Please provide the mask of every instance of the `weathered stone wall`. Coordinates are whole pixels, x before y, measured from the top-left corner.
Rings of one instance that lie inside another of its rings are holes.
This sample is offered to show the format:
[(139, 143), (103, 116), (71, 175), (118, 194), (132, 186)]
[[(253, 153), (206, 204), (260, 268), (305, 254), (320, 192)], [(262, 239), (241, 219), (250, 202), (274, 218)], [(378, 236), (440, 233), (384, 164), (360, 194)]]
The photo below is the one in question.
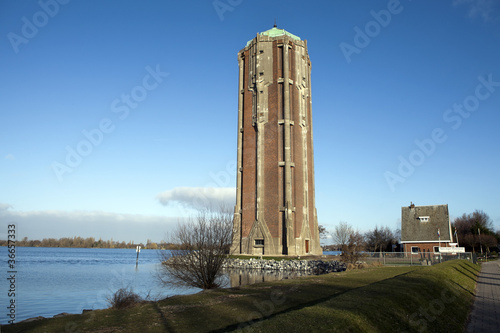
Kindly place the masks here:
[(299, 271), (312, 272), (318, 274), (323, 274), (333, 272), (340, 272), (346, 270), (346, 265), (338, 261), (307, 260), (277, 260), (255, 259), (227, 259), (223, 266), (224, 268), (235, 269), (244, 269), (267, 270), (292, 271)]

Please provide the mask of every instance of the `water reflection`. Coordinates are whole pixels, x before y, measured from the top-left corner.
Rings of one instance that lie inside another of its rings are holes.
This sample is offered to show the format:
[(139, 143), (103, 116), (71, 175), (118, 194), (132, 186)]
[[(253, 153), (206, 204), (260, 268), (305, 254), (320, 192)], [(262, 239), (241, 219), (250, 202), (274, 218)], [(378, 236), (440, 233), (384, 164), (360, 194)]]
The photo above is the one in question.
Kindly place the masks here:
[(291, 279), (304, 276), (312, 275), (312, 272), (294, 271), (263, 270), (237, 269), (224, 269), (224, 273), (226, 274), (226, 287), (235, 287), (247, 285), (264, 282), (268, 282), (281, 280), (286, 279)]

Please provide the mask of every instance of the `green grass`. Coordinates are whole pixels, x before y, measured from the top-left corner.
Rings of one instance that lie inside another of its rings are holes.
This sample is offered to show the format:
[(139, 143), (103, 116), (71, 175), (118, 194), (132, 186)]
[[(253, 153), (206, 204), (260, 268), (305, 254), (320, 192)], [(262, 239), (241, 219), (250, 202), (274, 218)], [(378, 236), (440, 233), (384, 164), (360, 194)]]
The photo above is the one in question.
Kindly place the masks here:
[(120, 310), (114, 309), (99, 310), (84, 314), (2, 327), (2, 332), (203, 332), (227, 332), (240, 328), (249, 332), (267, 332), (274, 331), (297, 332), (325, 331), (332, 332), (416, 332), (421, 330), (425, 332), (459, 332), (463, 330), (472, 302), (475, 283), (480, 267), (463, 260), (457, 260), (429, 267), (374, 267), (366, 269), (259, 284), (237, 288), (213, 290), (192, 295), (172, 297), (158, 302), (140, 304), (134, 307)]
[(281, 327), (282, 331), (293, 332), (299, 332), (307, 329), (320, 330), (330, 330), (342, 332), (400, 332), (404, 331), (413, 332), (462, 332), (472, 303), (474, 289), (479, 267), (464, 261), (459, 261), (423, 268), (374, 283), (363, 288), (356, 289), (294, 312), (279, 314), (262, 322), (257, 332), (264, 332), (273, 327)]

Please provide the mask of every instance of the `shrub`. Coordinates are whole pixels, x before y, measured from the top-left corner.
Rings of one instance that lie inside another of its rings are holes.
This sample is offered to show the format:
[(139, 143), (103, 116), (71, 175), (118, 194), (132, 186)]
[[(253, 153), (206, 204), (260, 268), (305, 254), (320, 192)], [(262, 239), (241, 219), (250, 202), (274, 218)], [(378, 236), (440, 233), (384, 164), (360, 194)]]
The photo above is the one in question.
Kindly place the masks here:
[(119, 309), (128, 307), (136, 304), (142, 301), (142, 298), (138, 294), (134, 293), (132, 288), (126, 287), (128, 288), (121, 288), (116, 291), (111, 297), (107, 297), (107, 301), (111, 306), (111, 307)]
[(364, 248), (364, 241), (362, 235), (357, 231), (350, 233), (348, 240), (348, 243), (342, 246), (342, 252), (340, 256), (341, 262), (355, 264), (365, 255), (362, 252)]

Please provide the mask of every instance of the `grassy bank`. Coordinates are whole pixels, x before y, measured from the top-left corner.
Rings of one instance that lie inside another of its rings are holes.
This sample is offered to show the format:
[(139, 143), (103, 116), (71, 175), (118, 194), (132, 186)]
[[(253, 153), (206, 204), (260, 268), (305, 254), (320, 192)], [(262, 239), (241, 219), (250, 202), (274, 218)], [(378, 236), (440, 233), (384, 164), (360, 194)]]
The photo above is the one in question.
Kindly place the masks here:
[(233, 331), (240, 328), (249, 332), (287, 331), (292, 332), (317, 331), (344, 332), (378, 332), (419, 331), (423, 328), (430, 332), (461, 332), (471, 306), (475, 283), (480, 267), (463, 260), (457, 260), (430, 267), (378, 267), (269, 283), (265, 283), (237, 288), (211, 291), (185, 296), (178, 296), (157, 302), (140, 304), (130, 308), (119, 310), (111, 309), (94, 311), (84, 314), (1, 327), (2, 332), (200, 332), (214, 331), (219, 332)]

